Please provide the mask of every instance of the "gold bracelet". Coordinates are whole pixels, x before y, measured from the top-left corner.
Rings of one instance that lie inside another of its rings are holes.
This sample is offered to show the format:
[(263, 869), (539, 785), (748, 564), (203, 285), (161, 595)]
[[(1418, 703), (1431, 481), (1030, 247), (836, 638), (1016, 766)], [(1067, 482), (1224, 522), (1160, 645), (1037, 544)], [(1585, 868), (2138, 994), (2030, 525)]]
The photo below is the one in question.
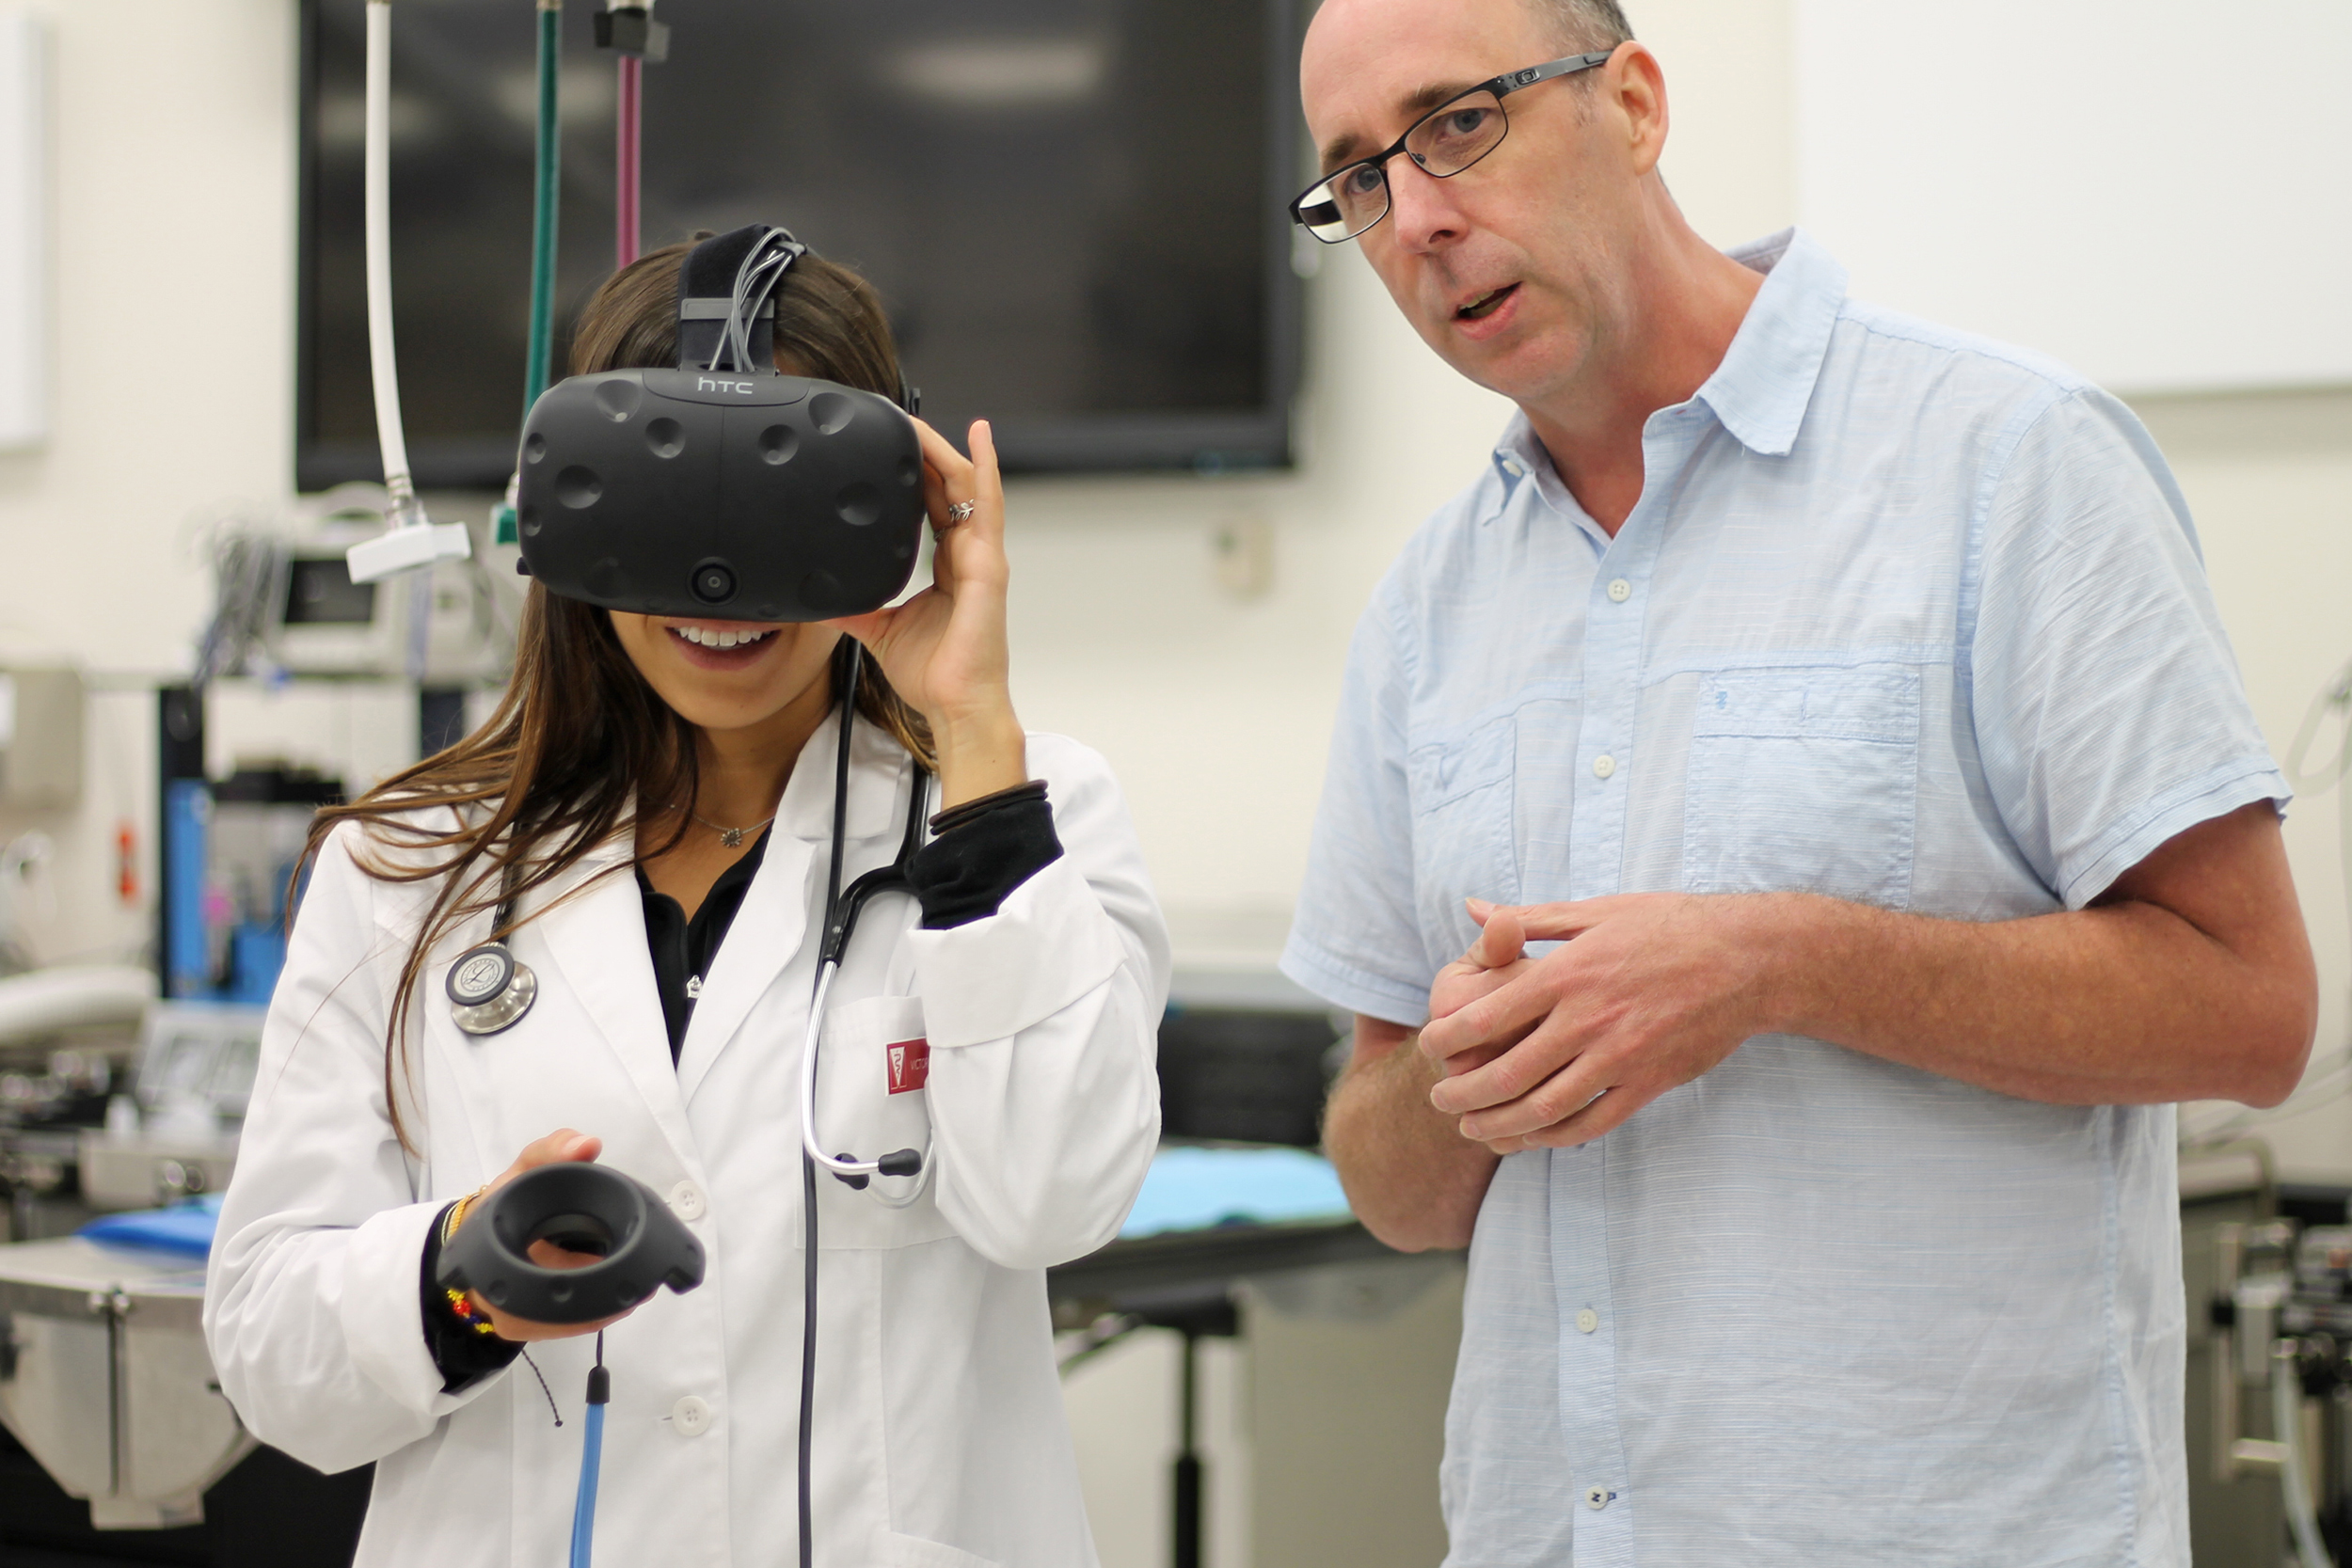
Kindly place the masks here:
[(441, 1240), (445, 1245), (460, 1229), (472, 1203), (488, 1191), (487, 1183), (457, 1200), (451, 1208), (442, 1228)]

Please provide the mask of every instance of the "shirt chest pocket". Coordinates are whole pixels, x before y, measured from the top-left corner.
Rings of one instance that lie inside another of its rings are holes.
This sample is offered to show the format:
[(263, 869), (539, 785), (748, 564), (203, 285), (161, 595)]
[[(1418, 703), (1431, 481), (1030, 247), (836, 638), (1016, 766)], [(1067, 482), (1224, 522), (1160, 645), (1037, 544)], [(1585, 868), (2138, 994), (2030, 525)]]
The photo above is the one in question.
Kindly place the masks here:
[[(880, 996), (842, 1004), (828, 1010), (818, 1056), (815, 1128), (825, 1149), (836, 1155), (869, 1161), (907, 1148), (929, 1159), (930, 1132), (927, 1089), (930, 1059), (921, 999), (910, 996)], [(915, 1179), (874, 1177), (874, 1191), (886, 1197), (900, 1196), (916, 1186)]]
[(1909, 904), (1915, 849), (1921, 692), (1918, 673), (1904, 666), (1725, 671), (1704, 678), (1697, 696), (1685, 799), (1683, 887), (1693, 893), (1804, 891), (1899, 910)]
[(1438, 962), (1451, 961), (1477, 933), (1463, 908), (1463, 898), (1473, 895), (1502, 903), (1517, 901), (1519, 882), (1516, 851), (1514, 771), (1517, 750), (1515, 715), (1503, 714), (1453, 738), (1414, 747), (1406, 755), (1417, 919)]

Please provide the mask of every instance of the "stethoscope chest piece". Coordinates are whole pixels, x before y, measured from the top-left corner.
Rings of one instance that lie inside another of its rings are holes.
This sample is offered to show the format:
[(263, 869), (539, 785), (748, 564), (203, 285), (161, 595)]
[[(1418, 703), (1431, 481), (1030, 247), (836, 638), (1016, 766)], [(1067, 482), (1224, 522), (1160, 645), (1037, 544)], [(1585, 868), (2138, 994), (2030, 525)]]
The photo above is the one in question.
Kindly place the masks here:
[(478, 1037), (501, 1032), (521, 1019), (532, 1007), (537, 991), (535, 976), (530, 968), (517, 960), (503, 942), (492, 942), (466, 951), (453, 965), (444, 983), (454, 1023), (465, 1032)]

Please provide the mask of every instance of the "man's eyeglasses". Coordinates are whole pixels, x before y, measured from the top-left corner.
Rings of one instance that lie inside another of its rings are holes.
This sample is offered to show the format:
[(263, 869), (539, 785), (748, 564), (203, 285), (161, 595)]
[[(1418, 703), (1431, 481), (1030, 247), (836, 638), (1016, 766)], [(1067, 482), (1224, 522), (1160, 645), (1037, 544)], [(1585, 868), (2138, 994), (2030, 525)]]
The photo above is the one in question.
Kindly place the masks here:
[(1557, 59), (1492, 78), (1462, 92), (1422, 118), (1385, 151), (1351, 164), (1315, 182), (1290, 205), (1293, 219), (1321, 242), (1338, 245), (1375, 227), (1391, 210), (1391, 194), (1386, 163), (1403, 151), (1425, 173), (1441, 179), (1460, 173), (1490, 153), (1506, 136), (1509, 126), (1501, 99), (1539, 82), (1578, 72), (1605, 64), (1614, 51), (1602, 51)]

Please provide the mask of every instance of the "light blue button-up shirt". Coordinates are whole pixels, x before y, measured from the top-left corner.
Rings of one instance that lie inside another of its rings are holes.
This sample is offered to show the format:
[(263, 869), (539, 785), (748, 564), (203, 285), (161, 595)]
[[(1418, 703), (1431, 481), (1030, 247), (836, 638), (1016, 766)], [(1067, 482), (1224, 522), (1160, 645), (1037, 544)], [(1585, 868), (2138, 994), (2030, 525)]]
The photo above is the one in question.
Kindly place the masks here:
[[(1842, 267), (1793, 230), (1736, 254), (1768, 277), (1721, 366), (1692, 399), (1648, 418), (1644, 495), (1613, 541), (1568, 495), (1523, 420), (1515, 420), (1488, 469), (1417, 534), (1385, 579), (1358, 630), (1285, 973), (1343, 1008), (1417, 1024), (1435, 972), (1471, 942), (1465, 895), (1527, 903), (1641, 891), (1808, 890), (1931, 916), (1993, 921), (2080, 908), (2173, 834), (2255, 800), (2285, 800), (2211, 601), (2185, 500), (2131, 413), (2059, 365), (1848, 300)], [(1455, 1568), (2116, 1564), (2187, 1563), (2182, 1390), (2185, 1340), (2171, 1109), (2032, 1104), (1804, 1037), (1765, 1036), (1587, 1146), (1505, 1158), (1478, 1216), (1441, 1483)]]

